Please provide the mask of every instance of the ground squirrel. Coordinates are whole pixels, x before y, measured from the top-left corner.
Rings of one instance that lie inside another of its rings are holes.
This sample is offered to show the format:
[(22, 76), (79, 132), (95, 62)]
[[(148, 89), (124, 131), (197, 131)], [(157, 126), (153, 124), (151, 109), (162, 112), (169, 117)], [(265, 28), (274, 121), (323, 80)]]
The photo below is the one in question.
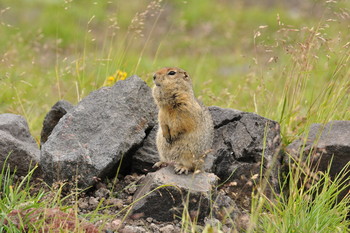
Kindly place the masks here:
[(202, 167), (205, 155), (209, 152), (212, 146), (214, 129), (212, 119), (208, 109), (194, 96), (191, 79), (185, 70), (178, 68), (163, 68), (156, 72), (153, 77), (154, 81), (153, 96), (159, 109), (158, 117), (159, 127), (156, 140), (157, 147), (160, 157), (160, 161), (153, 166), (159, 167), (165, 164), (174, 163), (175, 168), (175, 172), (179, 174), (183, 173), (187, 174), (190, 171), (200, 171)]

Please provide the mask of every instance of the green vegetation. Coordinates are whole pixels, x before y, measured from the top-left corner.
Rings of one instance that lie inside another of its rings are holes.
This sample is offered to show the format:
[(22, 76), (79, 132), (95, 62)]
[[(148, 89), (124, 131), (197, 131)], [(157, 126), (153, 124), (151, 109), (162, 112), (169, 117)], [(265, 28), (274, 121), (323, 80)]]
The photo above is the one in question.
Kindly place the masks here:
[[(18, 178), (15, 174), (10, 171), (10, 167), (5, 162), (0, 174), (0, 232), (14, 233), (25, 232), (47, 232), (47, 229), (53, 229), (60, 227), (60, 223), (67, 221), (72, 223), (74, 232), (82, 232), (84, 224), (79, 219), (77, 212), (78, 205), (67, 205), (67, 200), (75, 200), (80, 192), (72, 192), (68, 195), (63, 195), (63, 189), (66, 184), (58, 183), (50, 187), (46, 186), (42, 188), (42, 183), (33, 182), (33, 173), (36, 171), (37, 167), (32, 168), (25, 177)], [(93, 211), (85, 216), (92, 221), (97, 221), (99, 216)], [(61, 209), (69, 213), (62, 212), (56, 212)], [(72, 231), (62, 231), (60, 232), (72, 232)], [(58, 223), (54, 223), (56, 218)]]
[(275, 193), (272, 199), (267, 197), (261, 192), (257, 192), (257, 194), (253, 195), (252, 208), (251, 224), (246, 232), (340, 232), (347, 232), (350, 226), (350, 222), (346, 219), (350, 209), (348, 197), (339, 202), (339, 195), (346, 190), (350, 188), (349, 181), (349, 165), (345, 166), (341, 174), (333, 179), (330, 179), (329, 170), (324, 173), (320, 172), (308, 172), (307, 166), (301, 166), (301, 164), (296, 164), (299, 166), (291, 166), (288, 174), (288, 178), (283, 182), (281, 182), (281, 190), (287, 190), (287, 192), (280, 194)]
[[(243, 4), (246, 1), (217, 1), (203, 0), (199, 1), (131, 1), (47, 0), (25, 1), (1, 0), (0, 8), (0, 113), (9, 112), (25, 116), (32, 133), (38, 141), (44, 116), (56, 101), (63, 99), (76, 103), (93, 90), (108, 84), (109, 76), (118, 76), (118, 70), (129, 75), (137, 74), (152, 86), (152, 73), (159, 68), (166, 66), (178, 66), (188, 71), (193, 79), (195, 91), (206, 105), (216, 105), (252, 112), (280, 122), (284, 146), (308, 129), (311, 123), (323, 123), (333, 120), (350, 120), (350, 46), (349, 19), (350, 3), (346, 1), (310, 1), (293, 8), (282, 5), (268, 6), (268, 0), (260, 5)], [(348, 209), (343, 202), (335, 204), (334, 194), (337, 189), (326, 174), (307, 194), (294, 183), (301, 178), (300, 172), (289, 173), (292, 185), (288, 195), (294, 199), (281, 196), (272, 203), (258, 195), (255, 214), (252, 218), (258, 226), (257, 232), (294, 232), (341, 232), (349, 226), (349, 222), (344, 218)], [(20, 203), (36, 203), (44, 193), (40, 191), (34, 196), (30, 196), (26, 181), (16, 186), (11, 183), (13, 179), (4, 169), (1, 175), (1, 201), (0, 205), (1, 217)], [(311, 228), (292, 228), (297, 222)], [(317, 195), (313, 202), (306, 201), (309, 195)], [(318, 193), (320, 187), (327, 191)]]

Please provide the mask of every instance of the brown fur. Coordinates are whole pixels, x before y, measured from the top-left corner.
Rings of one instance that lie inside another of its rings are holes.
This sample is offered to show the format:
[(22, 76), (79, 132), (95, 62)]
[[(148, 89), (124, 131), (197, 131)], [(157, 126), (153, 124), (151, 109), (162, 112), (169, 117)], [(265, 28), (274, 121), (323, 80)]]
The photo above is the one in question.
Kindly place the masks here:
[(159, 108), (158, 118), (159, 122), (159, 128), (156, 141), (158, 150), (160, 157), (160, 161), (154, 165), (159, 166), (165, 163), (175, 163), (175, 171), (179, 173), (188, 173), (189, 170), (200, 170), (206, 153), (211, 149), (213, 138), (213, 124), (210, 113), (206, 107), (195, 98), (190, 77), (185, 71), (179, 68), (163, 68), (154, 74), (154, 80), (155, 86), (153, 89), (153, 96)]

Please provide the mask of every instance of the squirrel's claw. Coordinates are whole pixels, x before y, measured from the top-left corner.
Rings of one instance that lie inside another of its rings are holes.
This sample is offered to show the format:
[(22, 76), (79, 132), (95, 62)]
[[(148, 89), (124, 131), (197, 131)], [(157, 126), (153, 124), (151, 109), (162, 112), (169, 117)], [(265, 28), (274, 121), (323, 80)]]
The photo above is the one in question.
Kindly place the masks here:
[(186, 167), (179, 165), (175, 165), (175, 173), (180, 174), (185, 174), (187, 175), (189, 171), (190, 170)]

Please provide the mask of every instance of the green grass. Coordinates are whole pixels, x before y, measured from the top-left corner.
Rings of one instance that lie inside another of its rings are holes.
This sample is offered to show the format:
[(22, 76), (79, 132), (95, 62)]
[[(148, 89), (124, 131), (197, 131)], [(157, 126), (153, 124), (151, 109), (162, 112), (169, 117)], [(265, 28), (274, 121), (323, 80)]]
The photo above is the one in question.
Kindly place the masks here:
[[(56, 189), (42, 188), (36, 187), (43, 185), (38, 183), (34, 185), (32, 176), (37, 167), (36, 167), (29, 171), (27, 175), (21, 179), (16, 178), (15, 173), (10, 171), (10, 167), (5, 163), (0, 174), (0, 232), (6, 232), (10, 233), (19, 232), (37, 232), (41, 229), (44, 229), (50, 221), (46, 222), (46, 220), (40, 216), (50, 208), (58, 208), (66, 211), (74, 207), (68, 206), (62, 206), (64, 200), (71, 197), (71, 195), (75, 195), (75, 193), (62, 198), (62, 186), (60, 186)], [(33, 210), (39, 210), (40, 212), (36, 214), (37, 218), (29, 217)], [(79, 233), (80, 226), (78, 223), (76, 228)], [(14, 215), (10, 216), (13, 211), (17, 211)]]
[[(107, 78), (121, 69), (130, 75), (137, 74), (151, 86), (153, 72), (164, 66), (178, 66), (188, 71), (193, 80), (196, 95), (207, 105), (216, 105), (257, 113), (280, 123), (283, 145), (287, 145), (299, 135), (307, 130), (312, 123), (325, 123), (331, 120), (350, 120), (350, 103), (349, 99), (350, 83), (350, 38), (348, 22), (350, 5), (348, 1), (330, 2), (317, 1), (302, 3), (299, 8), (290, 8), (280, 4), (273, 7), (246, 4), (242, 1), (215, 1), (203, 0), (200, 4), (196, 1), (107, 1), (86, 1), (82, 0), (66, 1), (47, 0), (25, 1), (1, 0), (0, 8), (0, 113), (9, 112), (25, 116), (34, 137), (39, 141), (43, 118), (53, 104), (60, 99), (65, 99), (75, 104), (92, 91), (104, 85)], [(305, 210), (310, 211), (309, 203), (303, 203), (304, 194), (295, 186), (295, 192), (300, 199), (300, 209), (296, 211), (288, 200), (277, 198), (277, 204), (266, 206), (270, 215), (257, 215), (266, 232), (274, 232), (267, 222), (266, 218), (287, 220), (289, 216)], [(324, 215), (345, 216), (342, 207), (311, 203), (313, 207), (324, 206)], [(24, 195), (17, 202), (24, 202), (37, 198)], [(347, 226), (348, 222), (335, 220), (336, 224)], [(330, 184), (331, 191), (320, 199), (330, 197), (333, 190)], [(9, 193), (10, 184), (2, 191)], [(325, 176), (322, 183), (329, 184)], [(281, 231), (289, 231), (281, 225)]]
[[(6, 225), (5, 223), (8, 219), (8, 215), (11, 211), (22, 208), (39, 208), (43, 206), (40, 202), (40, 199), (43, 198), (44, 193), (41, 189), (34, 195), (30, 195), (30, 186), (29, 182), (34, 170), (30, 171), (27, 176), (23, 178), (23, 180), (19, 182), (15, 182), (14, 174), (11, 174), (9, 167), (5, 164), (2, 168), (0, 175), (0, 232), (20, 232), (16, 225), (10, 221)], [(20, 227), (24, 229), (25, 222), (19, 222)]]
[(335, 177), (331, 178), (329, 174), (329, 170), (324, 172), (317, 172), (313, 171), (309, 173), (305, 172), (308, 168), (296, 162), (294, 166), (290, 166), (290, 170), (285, 181), (281, 183), (281, 190), (286, 190), (280, 194), (274, 193), (274, 199), (268, 198), (261, 191), (253, 195), (251, 224), (247, 232), (329, 232), (347, 232), (350, 226), (350, 223), (347, 217), (349, 210), (349, 199), (348, 195), (342, 200), (338, 197), (341, 192), (349, 189), (349, 164), (345, 166), (342, 172)]

